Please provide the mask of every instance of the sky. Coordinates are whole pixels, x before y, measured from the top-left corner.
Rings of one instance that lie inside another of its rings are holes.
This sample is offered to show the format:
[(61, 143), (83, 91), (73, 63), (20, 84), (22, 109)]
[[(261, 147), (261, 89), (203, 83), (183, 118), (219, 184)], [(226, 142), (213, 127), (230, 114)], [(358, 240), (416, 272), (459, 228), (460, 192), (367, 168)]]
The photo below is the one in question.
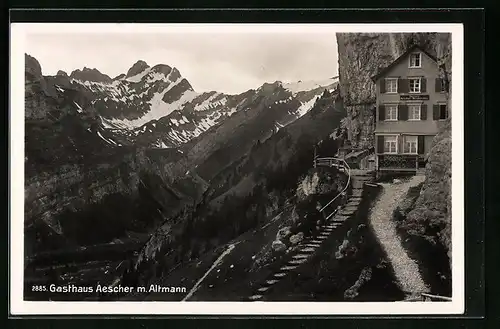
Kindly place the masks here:
[(335, 32), (301, 33), (296, 31), (292, 33), (264, 33), (260, 32), (250, 33), (144, 33), (140, 34), (112, 33), (79, 33), (30, 33), (25, 38), (25, 52), (39, 60), (44, 75), (55, 75), (60, 69), (70, 74), (74, 69), (95, 68), (112, 78), (126, 72), (137, 60), (144, 60), (148, 65), (165, 64), (177, 68), (183, 77), (187, 79), (197, 92), (216, 91), (234, 94), (257, 88), (265, 82), (281, 81), (286, 82), (313, 80), (323, 80), (337, 75), (337, 49)]

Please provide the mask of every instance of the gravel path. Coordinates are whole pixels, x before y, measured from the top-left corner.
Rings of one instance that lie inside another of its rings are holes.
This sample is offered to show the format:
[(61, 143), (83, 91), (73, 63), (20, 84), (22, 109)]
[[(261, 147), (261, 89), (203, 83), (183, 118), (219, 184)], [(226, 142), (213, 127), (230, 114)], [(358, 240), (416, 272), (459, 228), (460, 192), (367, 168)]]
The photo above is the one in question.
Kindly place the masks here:
[(370, 222), (376, 235), (388, 257), (393, 267), (397, 279), (400, 286), (403, 291), (416, 293), (429, 292), (429, 289), (424, 282), (421, 277), (417, 263), (409, 257), (402, 245), (399, 237), (396, 231), (396, 227), (394, 223), (391, 219), (392, 214), (400, 199), (405, 196), (410, 187), (415, 186), (424, 181), (424, 176), (413, 176), (411, 179), (397, 183), (384, 183), (380, 184), (383, 188), (380, 197), (372, 209), (370, 216)]

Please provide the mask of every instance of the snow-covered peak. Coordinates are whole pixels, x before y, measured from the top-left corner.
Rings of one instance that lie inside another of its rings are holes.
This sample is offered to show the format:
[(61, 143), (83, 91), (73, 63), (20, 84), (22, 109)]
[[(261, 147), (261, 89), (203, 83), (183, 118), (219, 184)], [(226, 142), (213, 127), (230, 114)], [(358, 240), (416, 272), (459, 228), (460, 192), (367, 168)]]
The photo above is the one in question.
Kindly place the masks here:
[[(145, 61), (139, 60), (128, 70), (126, 75), (125, 78), (125, 79), (129, 80), (127, 79), (133, 78), (143, 73), (149, 68), (150, 68), (148, 64)], [(137, 81), (133, 81), (136, 82), (140, 81), (140, 77)]]
[(135, 83), (140, 82), (143, 78), (145, 76), (149, 73), (150, 73), (150, 68), (148, 68), (134, 75), (129, 77), (125, 77), (124, 80)]
[(92, 69), (85, 67), (82, 70), (78, 69), (73, 71), (70, 76), (71, 79), (88, 82), (95, 82), (108, 84), (112, 82), (112, 79), (107, 75), (102, 73), (98, 70), (94, 68)]

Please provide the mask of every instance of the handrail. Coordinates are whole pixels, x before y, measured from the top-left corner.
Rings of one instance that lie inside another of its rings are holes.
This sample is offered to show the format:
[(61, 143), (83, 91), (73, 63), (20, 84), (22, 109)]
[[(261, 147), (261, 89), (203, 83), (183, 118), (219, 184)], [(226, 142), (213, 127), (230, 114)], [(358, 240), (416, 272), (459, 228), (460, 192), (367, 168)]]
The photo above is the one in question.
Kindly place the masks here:
[[(425, 298), (436, 299), (446, 301), (452, 301), (452, 298), (447, 296), (444, 296), (436, 295), (424, 292), (419, 292), (403, 291), (406, 295), (410, 295), (416, 296), (414, 295), (420, 296)], [(414, 298), (408, 300), (418, 300), (418, 296)]]
[(350, 184), (351, 174), (350, 175), (351, 169), (350, 167), (344, 159), (337, 158), (333, 157), (324, 157), (320, 158), (315, 158), (315, 165), (317, 165), (321, 163), (321, 162), (328, 161), (331, 167), (332, 162), (335, 161), (339, 161), (339, 167), (342, 162), (342, 168), (347, 169), (348, 179), (346, 185), (340, 193), (338, 194), (324, 206), (320, 209), (320, 212), (322, 212), (340, 196), (347, 190)]
[(426, 293), (421, 293), (422, 296), (425, 297), (436, 299), (438, 299), (448, 301), (452, 301), (452, 299), (451, 297), (436, 295), (434, 295)]

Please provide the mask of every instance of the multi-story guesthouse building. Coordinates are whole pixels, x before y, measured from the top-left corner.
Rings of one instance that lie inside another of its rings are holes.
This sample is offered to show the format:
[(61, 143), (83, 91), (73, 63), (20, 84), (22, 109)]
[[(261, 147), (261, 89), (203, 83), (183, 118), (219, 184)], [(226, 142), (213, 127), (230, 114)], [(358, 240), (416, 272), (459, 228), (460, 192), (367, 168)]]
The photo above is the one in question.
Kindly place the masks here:
[(424, 159), (425, 155), (430, 149), (433, 137), (438, 133), (442, 121), (448, 117), (447, 96), (447, 87), (444, 80), (438, 77), (439, 69), (436, 58), (417, 45), (411, 47), (402, 55), (372, 78), (376, 85), (375, 136), (375, 166), (378, 171), (401, 171), (408, 172), (417, 171), (425, 166)]

